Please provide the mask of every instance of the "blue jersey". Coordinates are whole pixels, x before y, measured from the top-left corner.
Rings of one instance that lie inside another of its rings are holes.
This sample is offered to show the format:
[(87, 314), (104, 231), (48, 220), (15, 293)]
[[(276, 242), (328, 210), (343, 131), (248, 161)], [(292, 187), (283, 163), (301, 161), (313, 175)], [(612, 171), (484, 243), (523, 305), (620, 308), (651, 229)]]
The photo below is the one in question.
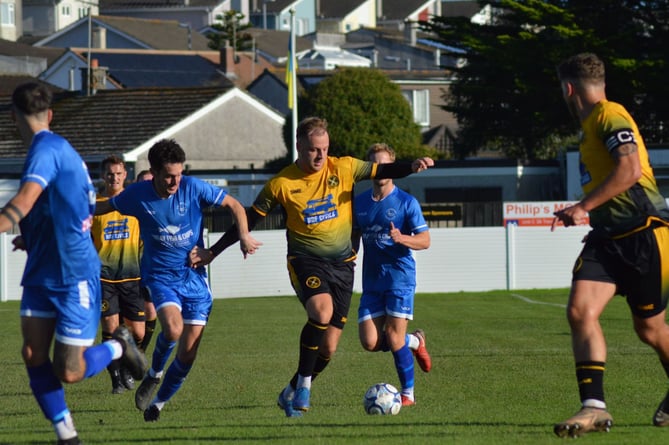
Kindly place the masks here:
[(415, 288), (415, 262), (410, 248), (393, 242), (390, 236), (390, 222), (404, 234), (415, 234), (428, 230), (421, 208), (417, 200), (411, 195), (395, 187), (391, 193), (379, 202), (372, 199), (372, 189), (363, 192), (355, 197), (354, 204), (354, 230), (360, 231), (364, 248), (363, 263), (363, 291), (381, 291), (393, 289)]
[(118, 195), (110, 199), (110, 204), (122, 214), (133, 216), (139, 221), (141, 237), (144, 245), (141, 263), (141, 276), (146, 285), (158, 283), (171, 288), (183, 284), (192, 271), (188, 264), (189, 251), (197, 244), (201, 236), (203, 219), (202, 210), (207, 207), (221, 205), (228, 192), (196, 178), (183, 176), (176, 194), (163, 199), (156, 193), (151, 180), (131, 184)]
[(22, 176), (21, 183), (34, 182), (40, 185), (43, 190), (32, 209), (20, 223), (21, 232), (28, 255), (22, 281), (23, 286), (62, 286), (76, 283), (100, 275), (100, 262), (90, 234), (96, 194), (86, 166), (80, 156), (64, 138), (49, 131), (41, 131), (35, 135), (25, 161)]

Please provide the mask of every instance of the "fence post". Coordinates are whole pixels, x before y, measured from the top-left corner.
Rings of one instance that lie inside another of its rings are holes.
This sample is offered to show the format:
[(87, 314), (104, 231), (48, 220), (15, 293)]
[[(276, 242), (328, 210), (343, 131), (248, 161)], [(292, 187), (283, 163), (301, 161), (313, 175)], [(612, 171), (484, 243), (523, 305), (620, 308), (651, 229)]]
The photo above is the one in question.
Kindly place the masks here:
[(507, 269), (507, 290), (515, 289), (516, 285), (516, 234), (517, 224), (506, 224), (506, 247)]
[(0, 301), (4, 302), (8, 301), (7, 264), (7, 234), (4, 232), (0, 234)]

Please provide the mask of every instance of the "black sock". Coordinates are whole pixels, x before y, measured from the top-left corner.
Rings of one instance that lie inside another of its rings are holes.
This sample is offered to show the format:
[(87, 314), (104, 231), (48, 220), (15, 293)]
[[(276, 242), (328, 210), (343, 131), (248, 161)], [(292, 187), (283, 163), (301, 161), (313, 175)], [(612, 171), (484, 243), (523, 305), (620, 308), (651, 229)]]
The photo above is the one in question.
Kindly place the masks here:
[(157, 319), (153, 318), (155, 319), (145, 321), (145, 332), (144, 337), (141, 342), (140, 347), (143, 351), (146, 351), (153, 335), (155, 330)]
[(324, 335), (327, 329), (328, 325), (319, 323), (315, 320), (309, 319), (303, 328), (300, 338), (300, 349), (298, 373), (303, 376), (312, 376), (317, 358), (319, 354), (319, 347), (322, 341)]
[(603, 377), (605, 369), (605, 362), (586, 361), (576, 363), (576, 373), (579, 389), (581, 403), (589, 399), (593, 399), (605, 402), (603, 386)]

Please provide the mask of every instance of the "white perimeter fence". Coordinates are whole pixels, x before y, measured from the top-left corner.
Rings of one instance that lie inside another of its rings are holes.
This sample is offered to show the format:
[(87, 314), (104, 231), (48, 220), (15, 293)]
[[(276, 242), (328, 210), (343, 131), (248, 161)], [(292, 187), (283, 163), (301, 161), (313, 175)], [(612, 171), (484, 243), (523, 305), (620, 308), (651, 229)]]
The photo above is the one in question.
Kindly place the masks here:
[[(572, 266), (582, 246), (581, 241), (590, 228), (586, 226), (565, 228), (559, 226), (554, 233), (547, 227), (518, 227), (510, 224), (508, 227), (461, 228), (435, 228), (430, 230), (432, 242), (428, 250), (415, 252), (417, 267), (417, 292), (426, 293), (570, 287)], [(214, 298), (225, 298), (294, 295), (289, 280), (285, 262), (286, 240), (284, 231), (253, 231), (253, 236), (264, 244), (259, 251), (244, 260), (237, 245), (230, 247), (210, 265), (209, 275)], [(25, 252), (13, 252), (11, 241), (14, 235), (0, 234), (0, 301), (19, 300), (21, 295), (20, 281), (25, 261)], [(208, 233), (205, 242), (212, 244), (220, 237), (221, 233)], [(361, 292), (361, 273), (356, 273), (355, 290)], [(357, 262), (359, 272), (362, 264), (360, 256)]]

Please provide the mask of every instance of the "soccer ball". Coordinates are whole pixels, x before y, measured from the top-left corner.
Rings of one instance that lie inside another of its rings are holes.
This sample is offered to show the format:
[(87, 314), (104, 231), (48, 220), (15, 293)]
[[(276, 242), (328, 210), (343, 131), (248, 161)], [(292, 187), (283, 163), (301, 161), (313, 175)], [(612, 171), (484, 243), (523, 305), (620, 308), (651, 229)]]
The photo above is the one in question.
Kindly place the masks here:
[(378, 383), (371, 386), (366, 392), (363, 399), (364, 409), (369, 414), (394, 415), (398, 414), (401, 408), (401, 397), (399, 392), (394, 386), (387, 383)]

